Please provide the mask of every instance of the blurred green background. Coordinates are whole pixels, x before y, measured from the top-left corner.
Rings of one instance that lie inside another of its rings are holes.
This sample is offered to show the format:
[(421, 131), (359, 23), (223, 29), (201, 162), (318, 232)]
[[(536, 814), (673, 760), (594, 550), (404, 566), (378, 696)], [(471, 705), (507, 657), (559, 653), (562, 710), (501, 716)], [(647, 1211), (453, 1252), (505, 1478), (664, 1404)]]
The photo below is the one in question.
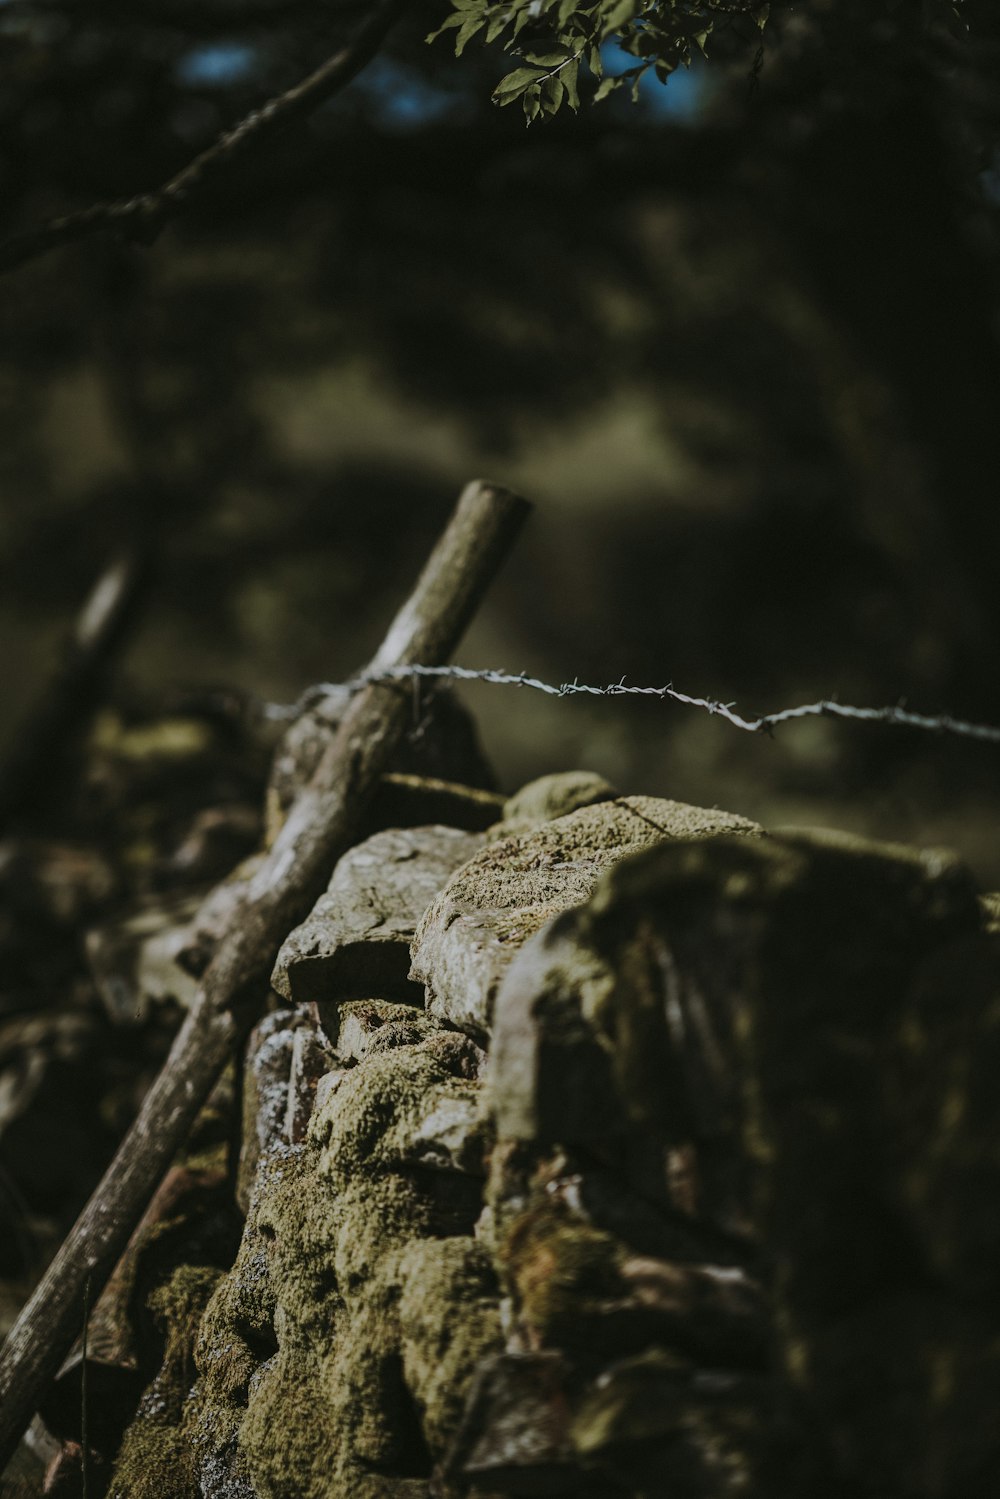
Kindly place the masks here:
[[(423, 45), (444, 5), (417, 5), (368, 72), (306, 125), (273, 141), (149, 248), (93, 239), (25, 266), (0, 286), (0, 735), (8, 740), (43, 687), (86, 589), (118, 548), (136, 539), (156, 553), (156, 575), (115, 689), (153, 700), (181, 685), (219, 685), (287, 701), (316, 679), (342, 680), (368, 658), (465, 481), (486, 475), (535, 500), (537, 514), (458, 656), (463, 663), (597, 682), (665, 683), (763, 712), (826, 695), (1000, 722), (997, 455), (1000, 436), (997, 245), (1000, 204), (998, 22), (991, 4), (948, 7), (816, 1), (774, 9), (756, 87), (742, 51), (721, 44), (711, 67), (532, 129), (488, 99), (507, 62), (492, 51)], [(0, 203), (7, 232), (91, 201), (154, 187), (243, 113), (320, 62), (357, 21), (360, 6), (281, 0), (0, 0)], [(485, 685), (463, 689), (505, 787), (550, 770), (590, 766), (622, 787), (731, 808), (770, 823), (821, 823), (960, 848), (988, 887), (1000, 887), (998, 747), (817, 719), (754, 739), (696, 711), (642, 700), (562, 701)]]

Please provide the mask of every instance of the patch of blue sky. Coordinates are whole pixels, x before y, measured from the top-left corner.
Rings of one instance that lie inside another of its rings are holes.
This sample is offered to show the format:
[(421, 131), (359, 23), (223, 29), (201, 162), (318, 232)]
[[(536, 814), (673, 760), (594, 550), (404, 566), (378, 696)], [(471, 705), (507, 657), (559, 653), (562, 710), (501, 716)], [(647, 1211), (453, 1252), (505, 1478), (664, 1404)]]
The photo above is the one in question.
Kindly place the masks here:
[(260, 60), (258, 49), (249, 43), (235, 40), (202, 44), (185, 52), (176, 64), (175, 75), (179, 83), (188, 87), (224, 87), (241, 83), (252, 77), (257, 70)]
[(464, 101), (455, 92), (437, 87), (406, 66), (390, 58), (381, 57), (375, 59), (359, 78), (357, 86), (363, 91), (374, 108), (379, 121), (390, 128), (405, 130), (419, 128), (454, 116)]
[(1000, 207), (1000, 145), (994, 149), (992, 165), (980, 172), (978, 177), (981, 193), (986, 203), (992, 208)]
[[(700, 123), (712, 89), (707, 69), (696, 64), (689, 68), (679, 68), (671, 74), (665, 83), (661, 83), (651, 68), (646, 72), (640, 84), (639, 103), (647, 114), (669, 123), (685, 126), (695, 126)], [(617, 75), (636, 65), (637, 59), (625, 51), (615, 42), (609, 41), (602, 46), (602, 61), (606, 75)]]

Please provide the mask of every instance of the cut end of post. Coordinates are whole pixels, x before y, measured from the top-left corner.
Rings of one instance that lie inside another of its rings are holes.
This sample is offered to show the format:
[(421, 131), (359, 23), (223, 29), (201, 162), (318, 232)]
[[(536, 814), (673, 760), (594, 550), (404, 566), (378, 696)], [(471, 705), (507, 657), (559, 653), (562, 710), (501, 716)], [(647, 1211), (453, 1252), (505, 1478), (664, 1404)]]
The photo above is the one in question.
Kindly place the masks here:
[(411, 664), (440, 665), (451, 654), (532, 508), (529, 502), (501, 485), (480, 478), (465, 485), (453, 513), (417, 583), (414, 592), (397, 615), (371, 665), (372, 670)]
[(465, 486), (460, 496), (457, 509), (461, 511), (468, 507), (483, 508), (495, 508), (511, 528), (517, 528), (525, 521), (533, 508), (532, 503), (500, 483), (486, 479), (474, 479)]

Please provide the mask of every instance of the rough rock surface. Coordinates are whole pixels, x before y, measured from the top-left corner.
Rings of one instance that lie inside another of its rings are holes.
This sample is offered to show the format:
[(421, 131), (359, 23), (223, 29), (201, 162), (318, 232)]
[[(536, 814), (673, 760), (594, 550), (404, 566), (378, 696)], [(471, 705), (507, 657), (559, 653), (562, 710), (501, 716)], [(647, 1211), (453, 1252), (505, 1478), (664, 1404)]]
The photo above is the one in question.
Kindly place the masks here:
[[(246, 1213), (259, 1163), (275, 1148), (289, 1144), (287, 1132), (290, 1109), (294, 1115), (292, 1076), (296, 1058), (296, 1039), (303, 1032), (315, 1041), (315, 1024), (305, 1012), (285, 1009), (273, 1012), (255, 1026), (246, 1047), (243, 1064), (241, 1145), (236, 1186), (236, 1198), (241, 1211)], [(326, 1072), (334, 1066), (333, 1058), (328, 1055)]]
[(273, 1499), (322, 1499), (360, 1495), (366, 1499), (416, 1499), (429, 1494), (428, 1481), (460, 1419), (470, 1379), (481, 1360), (501, 1347), (498, 1289), (489, 1257), (471, 1236), (481, 1202), (487, 1130), (478, 1112), (478, 1089), (462, 1072), (460, 1049), (435, 1047), (433, 1039), (362, 1060), (317, 1110), (305, 1146), (272, 1155), (261, 1169), (236, 1267), (219, 1286), (203, 1320), (197, 1357), (200, 1376), (186, 1419), (202, 1492), (220, 1499), (258, 1494)]
[(600, 775), (584, 770), (547, 774), (528, 783), (506, 801), (503, 810), (503, 820), (490, 831), (492, 841), (531, 831), (538, 825), (586, 807), (613, 800), (619, 795), (616, 789)]
[[(995, 1142), (1000, 1119), (993, 1076), (1000, 956), (967, 873), (955, 859), (821, 833), (657, 846), (611, 870), (588, 904), (557, 919), (522, 950), (499, 992), (489, 1082), (498, 1136), (490, 1182), (490, 1237), (511, 1298), (516, 1343), (560, 1352), (563, 1372), (548, 1395), (580, 1472), (605, 1471), (645, 1494), (751, 1495), (877, 1492), (893, 1496), (984, 1494), (1000, 1460), (1000, 1440), (986, 1410), (1000, 1399), (996, 1281), (1000, 1233)], [(501, 1489), (516, 1491), (507, 1460), (512, 1398), (479, 1388), (479, 1405), (469, 1412), (478, 1474), (498, 1463)], [(767, 1296), (756, 1286), (755, 1243), (774, 1258)], [(619, 1356), (581, 1395), (580, 1372), (615, 1349)], [(521, 1398), (521, 1418), (540, 1420), (537, 1395)]]
[(339, 1058), (347, 1063), (356, 1063), (373, 1050), (382, 1051), (396, 1046), (416, 1044), (441, 1027), (418, 1007), (376, 999), (346, 1001), (337, 1009), (338, 1029), (332, 1039)]
[(761, 832), (755, 824), (731, 814), (648, 797), (622, 797), (572, 811), (521, 835), (490, 844), (463, 865), (423, 916), (413, 941), (411, 977), (425, 985), (427, 1010), (481, 1040), (489, 1036), (495, 997), (504, 972), (519, 946), (553, 916), (587, 899), (603, 871), (635, 851), (662, 840)]
[(389, 983), (337, 996), (329, 1045), (308, 1007), (267, 1017), (251, 1044), (245, 1143), (256, 1162), (239, 1256), (228, 1274), (196, 1252), (146, 1303), (161, 1328), (162, 1359), (123, 1447), (113, 1494), (179, 1499), (675, 1499), (845, 1499), (993, 1499), (999, 1467), (1000, 1109), (1000, 949), (995, 910), (954, 857), (820, 833), (759, 834), (746, 820), (638, 797), (564, 808), (587, 788), (573, 778), (528, 790), (513, 808), (531, 807), (532, 830), (480, 848), (432, 903), (414, 942), (432, 1011), (396, 1002)]
[(327, 890), (306, 920), (290, 934), (280, 950), (271, 981), (278, 994), (298, 1002), (334, 999), (338, 996), (376, 994), (414, 997), (413, 986), (408, 983), (409, 947), (420, 916), (454, 871), (481, 848), (481, 836), (447, 827), (433, 826), (403, 830), (386, 830), (367, 839), (340, 858)]

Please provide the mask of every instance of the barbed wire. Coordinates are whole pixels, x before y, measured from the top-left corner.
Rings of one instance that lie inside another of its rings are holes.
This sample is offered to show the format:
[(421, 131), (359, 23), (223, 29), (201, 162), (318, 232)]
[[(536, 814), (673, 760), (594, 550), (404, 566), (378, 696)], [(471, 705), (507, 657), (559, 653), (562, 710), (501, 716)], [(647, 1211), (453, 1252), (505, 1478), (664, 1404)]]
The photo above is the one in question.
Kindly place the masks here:
[(558, 698), (577, 696), (611, 697), (636, 696), (669, 700), (705, 711), (748, 733), (770, 735), (776, 727), (793, 720), (818, 716), (879, 723), (1000, 744), (1000, 727), (972, 723), (947, 714), (931, 715), (912, 711), (902, 702), (895, 706), (872, 708), (852, 706), (829, 698), (754, 717), (746, 717), (736, 711), (736, 704), (682, 693), (669, 683), (659, 687), (627, 684), (624, 676), (617, 682), (601, 686), (582, 683), (577, 679), (557, 685), (522, 672), (512, 673), (496, 669), (476, 669), (453, 665), (439, 666), (409, 665), (369, 669), (342, 683), (319, 683), (309, 689), (292, 705), (267, 704), (265, 712), (271, 719), (292, 720), (327, 697), (343, 696), (370, 685), (410, 681), (417, 684), (424, 679), (476, 682), (525, 688)]

